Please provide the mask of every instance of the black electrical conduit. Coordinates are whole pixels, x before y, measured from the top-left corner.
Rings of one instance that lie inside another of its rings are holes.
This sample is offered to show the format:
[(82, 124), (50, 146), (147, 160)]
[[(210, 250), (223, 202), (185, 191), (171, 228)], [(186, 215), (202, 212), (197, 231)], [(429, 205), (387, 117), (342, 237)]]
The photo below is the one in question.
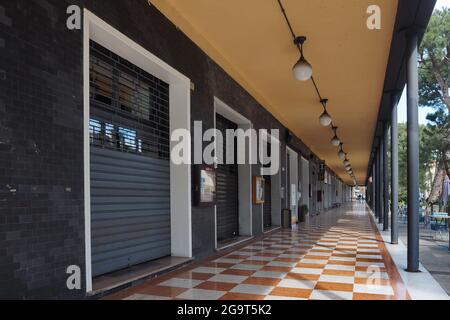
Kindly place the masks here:
[[(280, 8), (288, 27), (293, 39), (294, 43), (297, 47), (301, 55), (303, 55), (303, 48), (301, 44), (297, 41), (298, 38), (295, 33), (291, 23), (288, 17), (285, 9), (281, 1), (282, 0), (277, 0), (278, 3)], [(320, 102), (323, 106), (325, 111), (327, 111), (326, 104), (328, 100), (324, 98), (321, 94), (317, 84), (313, 76), (311, 76), (311, 80), (312, 82)], [(334, 124), (333, 122), (329, 125), (334, 133), (335, 128), (337, 128)], [(342, 149), (342, 143), (340, 146), (341, 146)]]

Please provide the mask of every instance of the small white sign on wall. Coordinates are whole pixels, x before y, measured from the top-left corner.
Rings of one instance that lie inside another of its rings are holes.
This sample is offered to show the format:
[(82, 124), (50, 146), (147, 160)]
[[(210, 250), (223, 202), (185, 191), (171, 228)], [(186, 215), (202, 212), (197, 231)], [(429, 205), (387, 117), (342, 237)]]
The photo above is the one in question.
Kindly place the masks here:
[(296, 184), (291, 184), (291, 206), (296, 206), (298, 201), (298, 197)]

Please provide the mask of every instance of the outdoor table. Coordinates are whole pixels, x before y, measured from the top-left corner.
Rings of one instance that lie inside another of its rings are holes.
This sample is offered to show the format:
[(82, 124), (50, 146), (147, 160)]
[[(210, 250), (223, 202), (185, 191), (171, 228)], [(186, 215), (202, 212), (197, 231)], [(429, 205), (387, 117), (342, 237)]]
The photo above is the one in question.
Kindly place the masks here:
[[(437, 213), (433, 213), (430, 217), (430, 219), (436, 221), (436, 223), (441, 222), (445, 220), (446, 220), (448, 224), (450, 218), (446, 212), (435, 212)], [(438, 230), (438, 227), (435, 231), (434, 241), (437, 237), (437, 232), (441, 232), (441, 230)], [(449, 244), (450, 246), (450, 243)]]

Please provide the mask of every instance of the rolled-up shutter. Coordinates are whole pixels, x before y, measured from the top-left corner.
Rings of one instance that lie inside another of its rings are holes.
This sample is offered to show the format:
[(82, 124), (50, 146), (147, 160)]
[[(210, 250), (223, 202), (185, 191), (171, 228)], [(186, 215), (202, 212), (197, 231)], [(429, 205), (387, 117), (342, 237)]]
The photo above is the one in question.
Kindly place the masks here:
[[(217, 170), (217, 238), (218, 242), (224, 242), (236, 238), (239, 234), (238, 193), (238, 167), (236, 160), (234, 164), (219, 164)], [(237, 129), (237, 125), (225, 118), (217, 114), (216, 119), (216, 128), (221, 131), (224, 137), (226, 137), (226, 129)], [(225, 145), (223, 154), (226, 155), (226, 147)]]
[(91, 151), (91, 187), (92, 267), (94, 276), (170, 255), (171, 251), (170, 226), (170, 170), (168, 161), (144, 157), (137, 155), (123, 153), (94, 147)]
[(270, 176), (266, 176), (264, 177), (265, 181), (265, 201), (263, 207), (263, 220), (264, 228), (266, 229), (272, 227), (272, 216), (271, 195), (271, 178)]

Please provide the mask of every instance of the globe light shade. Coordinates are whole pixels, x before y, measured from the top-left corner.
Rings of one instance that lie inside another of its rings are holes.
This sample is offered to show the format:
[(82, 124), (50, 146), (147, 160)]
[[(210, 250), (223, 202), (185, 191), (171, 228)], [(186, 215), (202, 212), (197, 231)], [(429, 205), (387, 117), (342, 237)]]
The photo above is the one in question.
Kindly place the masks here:
[(344, 162), (344, 164), (347, 168), (350, 164), (350, 161), (346, 159)]
[(300, 81), (306, 81), (310, 79), (311, 79), (313, 72), (312, 66), (308, 63), (304, 57), (302, 56), (299, 61), (295, 64), (293, 68), (293, 72), (294, 78)]
[(320, 124), (325, 127), (330, 126), (332, 122), (332, 118), (331, 117), (327, 112), (326, 109), (320, 117), (319, 120), (320, 120)]
[(336, 147), (338, 147), (339, 146), (341, 142), (339, 138), (338, 138), (336, 134), (332, 140), (331, 139), (331, 144)]
[(341, 150), (341, 151), (338, 152), (338, 155), (340, 159), (345, 160), (346, 156), (345, 152)]

